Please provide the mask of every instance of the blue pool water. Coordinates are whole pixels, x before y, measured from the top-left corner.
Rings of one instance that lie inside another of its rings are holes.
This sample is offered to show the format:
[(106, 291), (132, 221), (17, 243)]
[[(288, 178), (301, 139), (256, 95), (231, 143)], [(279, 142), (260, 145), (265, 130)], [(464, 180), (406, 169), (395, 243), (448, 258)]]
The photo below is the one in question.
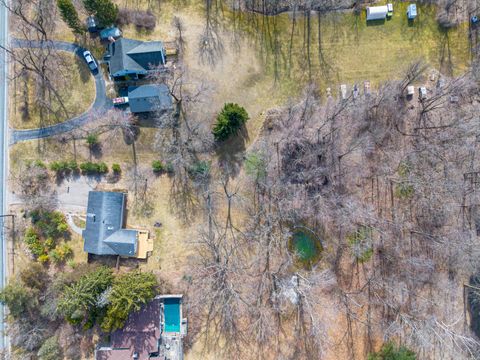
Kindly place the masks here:
[(165, 332), (180, 332), (180, 298), (165, 298), (164, 301), (164, 312), (165, 328)]

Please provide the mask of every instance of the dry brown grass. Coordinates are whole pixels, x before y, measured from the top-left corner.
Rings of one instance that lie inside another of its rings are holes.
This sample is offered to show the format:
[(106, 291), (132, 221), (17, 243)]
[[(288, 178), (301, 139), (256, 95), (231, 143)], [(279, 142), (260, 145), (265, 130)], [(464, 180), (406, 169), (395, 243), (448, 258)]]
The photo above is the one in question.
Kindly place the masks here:
[[(57, 90), (62, 96), (62, 100), (69, 114), (68, 119), (80, 114), (87, 110), (91, 105), (95, 98), (95, 86), (94, 79), (85, 63), (76, 56), (72, 54), (64, 52), (58, 52), (58, 56), (62, 57), (65, 64), (68, 64), (68, 69), (63, 70), (63, 75), (58, 75), (63, 77), (59, 83)], [(10, 126), (15, 129), (22, 129), (37, 128), (41, 126), (40, 111), (40, 107), (36, 100), (36, 84), (33, 76), (29, 76), (25, 84), (21, 77), (17, 77), (11, 85), (14, 95), (10, 98), (12, 103), (10, 115)], [(50, 104), (53, 111), (63, 114), (58, 117), (53, 113), (45, 111), (43, 125), (52, 125), (67, 120), (66, 116), (63, 112), (59, 102), (52, 98)], [(22, 108), (24, 105), (24, 91), (27, 90), (28, 117), (23, 115)]]

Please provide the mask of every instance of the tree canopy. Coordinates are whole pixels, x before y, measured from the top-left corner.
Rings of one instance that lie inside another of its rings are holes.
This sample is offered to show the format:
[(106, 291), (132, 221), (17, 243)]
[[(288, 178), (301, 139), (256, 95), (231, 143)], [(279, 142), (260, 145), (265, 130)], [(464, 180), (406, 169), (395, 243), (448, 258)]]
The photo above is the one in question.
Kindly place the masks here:
[(158, 284), (155, 276), (151, 273), (144, 273), (137, 271), (119, 275), (114, 280), (113, 285), (107, 299), (108, 303), (108, 307), (106, 315), (102, 322), (101, 326), (104, 331), (112, 331), (122, 327), (127, 319), (130, 312), (137, 311), (141, 308), (141, 306), (154, 298)]
[(224, 141), (232, 135), (236, 133), (248, 121), (249, 117), (247, 112), (244, 108), (237, 104), (233, 103), (227, 103), (223, 108), (217, 117), (217, 119), (212, 132), (216, 141)]
[(78, 13), (72, 1), (73, 0), (57, 0), (57, 5), (60, 11), (63, 20), (71, 29), (74, 33), (78, 34), (82, 34), (85, 32), (85, 28), (82, 24), (79, 18)]
[(106, 305), (102, 301), (102, 297), (112, 284), (113, 278), (112, 271), (106, 267), (102, 266), (84, 275), (77, 281), (70, 285), (65, 286), (58, 304), (58, 308), (61, 314), (71, 323), (76, 324), (90, 322), (92, 325), (95, 320), (96, 314)]
[(87, 12), (95, 16), (100, 24), (107, 27), (112, 25), (116, 22), (118, 15), (118, 6), (110, 0), (83, 0), (83, 4)]

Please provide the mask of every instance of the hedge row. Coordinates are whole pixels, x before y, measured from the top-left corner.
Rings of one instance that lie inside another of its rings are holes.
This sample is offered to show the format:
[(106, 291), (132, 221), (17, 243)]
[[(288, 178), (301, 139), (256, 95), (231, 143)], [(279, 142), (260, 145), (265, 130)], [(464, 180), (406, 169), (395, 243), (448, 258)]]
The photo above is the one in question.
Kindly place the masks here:
[[(69, 161), (57, 161), (50, 163), (49, 168), (53, 171), (57, 173), (57, 175), (64, 175), (80, 171), (84, 174), (90, 175), (99, 174), (105, 174), (109, 172), (109, 169), (106, 163), (102, 162), (97, 163), (93, 162), (85, 162), (78, 164), (76, 161), (73, 160)], [(121, 169), (119, 164), (112, 164), (112, 171), (117, 174), (121, 173)]]

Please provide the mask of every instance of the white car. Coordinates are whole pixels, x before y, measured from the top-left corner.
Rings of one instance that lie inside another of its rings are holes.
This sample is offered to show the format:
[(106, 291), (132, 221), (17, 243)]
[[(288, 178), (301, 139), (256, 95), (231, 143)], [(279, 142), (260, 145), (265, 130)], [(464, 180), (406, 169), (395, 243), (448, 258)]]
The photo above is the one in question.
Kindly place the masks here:
[(97, 70), (98, 67), (96, 62), (89, 50), (83, 52), (83, 55), (91, 71), (93, 71)]
[(419, 87), (419, 96), (420, 100), (425, 100), (427, 97), (427, 91), (426, 87)]

